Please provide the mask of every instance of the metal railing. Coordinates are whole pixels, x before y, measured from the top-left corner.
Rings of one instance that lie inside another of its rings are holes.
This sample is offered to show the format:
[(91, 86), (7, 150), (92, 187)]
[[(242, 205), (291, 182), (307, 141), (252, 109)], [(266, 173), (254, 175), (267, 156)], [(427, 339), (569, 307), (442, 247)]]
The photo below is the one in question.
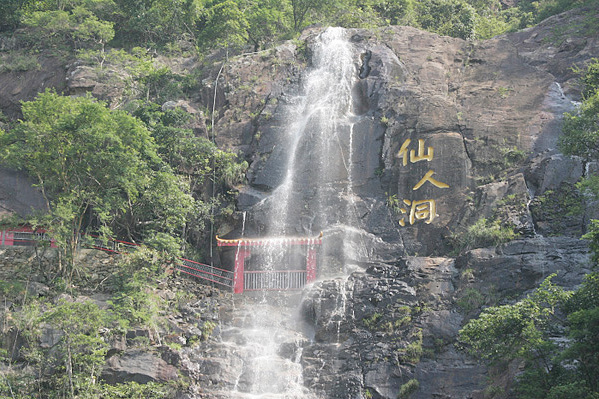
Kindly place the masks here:
[[(175, 264), (175, 269), (180, 272), (229, 288), (233, 287), (234, 274), (230, 271), (214, 267), (187, 259), (181, 258), (177, 258), (178, 263)], [(50, 242), (53, 247), (55, 242), (48, 235), (45, 230), (39, 229), (35, 231), (26, 227), (21, 228), (5, 230), (0, 230), (0, 245), (5, 246), (33, 246), (40, 242)], [(99, 236), (91, 234), (81, 234), (80, 239), (81, 245), (103, 251), (117, 253), (127, 253), (136, 249), (141, 245), (125, 241), (113, 239), (103, 239)]]
[[(243, 271), (243, 282), (244, 290), (249, 291), (272, 290), (301, 290), (307, 283), (307, 270), (274, 270), (272, 271)], [(235, 286), (236, 277), (234, 272), (204, 264), (183, 258), (178, 258), (174, 265), (174, 269), (180, 272), (220, 286), (231, 289)], [(51, 246), (55, 246), (54, 242), (44, 229), (34, 230), (27, 227), (0, 231), (0, 245), (32, 246), (40, 242), (50, 242)], [(85, 246), (104, 251), (116, 253), (131, 252), (141, 245), (114, 239), (103, 239), (99, 236), (88, 234), (82, 234), (80, 243)]]
[(128, 252), (135, 249), (141, 245), (129, 242), (115, 239), (103, 239), (99, 236), (92, 234), (81, 234), (81, 239), (82, 245), (89, 246), (95, 249), (111, 252)]
[(45, 230), (41, 229), (34, 230), (29, 228), (17, 228), (0, 231), (0, 245), (5, 246), (34, 246), (42, 242), (49, 242), (52, 247), (56, 246), (54, 240), (49, 237)]
[(179, 263), (174, 264), (175, 269), (183, 273), (205, 280), (230, 288), (233, 288), (234, 277), (234, 273), (230, 271), (203, 264), (182, 258), (178, 258)]
[(286, 271), (277, 270), (273, 271), (248, 271), (244, 272), (244, 290), (250, 291), (269, 290), (301, 290), (306, 284), (306, 271), (298, 270), (292, 270)]

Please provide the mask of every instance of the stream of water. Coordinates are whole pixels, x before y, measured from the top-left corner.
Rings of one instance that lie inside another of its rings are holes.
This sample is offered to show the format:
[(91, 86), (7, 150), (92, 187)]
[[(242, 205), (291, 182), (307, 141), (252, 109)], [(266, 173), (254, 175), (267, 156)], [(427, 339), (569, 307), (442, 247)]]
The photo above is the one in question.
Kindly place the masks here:
[[(286, 149), (286, 166), (281, 184), (273, 192), (270, 198), (269, 222), (266, 233), (269, 237), (297, 235), (300, 219), (309, 220), (306, 233), (315, 236), (323, 229), (337, 235), (341, 247), (333, 265), (322, 264), (318, 267), (336, 270), (332, 274), (347, 274), (348, 259), (356, 259), (362, 249), (355, 242), (356, 227), (355, 195), (352, 184), (354, 125), (359, 119), (352, 111), (352, 88), (358, 78), (356, 66), (357, 58), (355, 51), (346, 37), (346, 31), (340, 28), (329, 28), (320, 35), (313, 44), (313, 64), (302, 80), (301, 94), (292, 100), (288, 109), (282, 143)], [(308, 339), (298, 313), (300, 294), (261, 292), (244, 295), (243, 302), (237, 311), (235, 326), (223, 333), (235, 342), (235, 352), (242, 359), (243, 365), (230, 396), (237, 398), (272, 398), (307, 399), (316, 397), (303, 384), (301, 362), (301, 342)], [(260, 259), (262, 270), (280, 269), (285, 260), (285, 248), (274, 245), (267, 248)], [(345, 295), (340, 302), (340, 312), (345, 311)], [(334, 322), (340, 323), (343, 317), (337, 317)]]

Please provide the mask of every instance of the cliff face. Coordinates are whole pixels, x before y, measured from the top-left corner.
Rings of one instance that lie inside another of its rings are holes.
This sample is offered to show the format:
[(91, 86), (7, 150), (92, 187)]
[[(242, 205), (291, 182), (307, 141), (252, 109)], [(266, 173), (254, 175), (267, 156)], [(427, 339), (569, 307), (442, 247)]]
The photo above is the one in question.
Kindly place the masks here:
[[(356, 50), (355, 73), (361, 75), (354, 88), (354, 112), (363, 118), (355, 128), (354, 154), (358, 154), (353, 180), (366, 229), (391, 244), (401, 240), (404, 254), (447, 253), (447, 238), (482, 217), (493, 218), (506, 195), (523, 205), (548, 190), (557, 190), (561, 185), (574, 183), (584, 172), (585, 164), (565, 158), (556, 151), (562, 113), (572, 110), (578, 95), (572, 65), (580, 65), (597, 53), (599, 44), (596, 37), (585, 37), (581, 24), (589, 15), (570, 13), (551, 18), (535, 28), (515, 34), (475, 43), (439, 36), (405, 27), (394, 27), (375, 32), (357, 30), (348, 33)], [(290, 44), (263, 54), (243, 57), (226, 65), (218, 88), (219, 119), (215, 127), (218, 142), (230, 148), (242, 150), (251, 162), (248, 187), (241, 189), (239, 210), (250, 210), (251, 229), (259, 233), (265, 223), (253, 207), (281, 182), (285, 159), (280, 153), (286, 102), (297, 91), (304, 60), (296, 46)], [(410, 207), (402, 202), (435, 199), (438, 216), (428, 225), (425, 220), (409, 220)], [(510, 212), (501, 221), (510, 221), (524, 236), (530, 236), (535, 228), (530, 212)], [(584, 217), (571, 222), (572, 235), (582, 231)], [(423, 185), (416, 186), (431, 170), (433, 175)], [(266, 79), (265, 72), (270, 64), (274, 79)], [(317, 33), (308, 31), (304, 37), (309, 43)], [(395, 207), (388, 207), (391, 196), (399, 202)], [(241, 78), (241, 82), (251, 81), (250, 88), (235, 81)], [(565, 30), (568, 38), (557, 35)], [(298, 232), (306, 229), (298, 224)]]
[[(284, 355), (289, 359), (301, 358), (303, 382), (317, 397), (336, 398), (361, 397), (395, 398), (403, 385), (416, 378), (420, 386), (412, 398), (481, 398), (487, 396), (489, 370), (467, 358), (455, 345), (458, 329), (485, 306), (503, 303), (533, 289), (551, 273), (558, 273), (555, 283), (574, 288), (588, 270), (588, 249), (579, 239), (589, 218), (598, 216), (592, 204), (581, 205), (582, 211), (570, 212), (563, 199), (584, 203), (571, 186), (594, 167), (560, 154), (556, 148), (563, 113), (572, 110), (579, 96), (571, 66), (580, 65), (599, 53), (599, 39), (585, 33), (589, 18), (597, 19), (597, 9), (558, 15), (529, 30), (475, 43), (435, 35), (405, 27), (391, 27), (380, 31), (352, 30), (346, 32), (355, 51), (352, 113), (356, 120), (344, 154), (352, 154), (351, 167), (340, 167), (331, 151), (331, 164), (319, 164), (316, 152), (302, 152), (303, 169), (309, 177), (327, 173), (339, 181), (351, 180), (351, 202), (360, 221), (352, 236), (341, 233), (342, 213), (347, 201), (342, 195), (325, 216), (306, 205), (291, 224), (295, 234), (310, 234), (324, 229), (321, 277), (333, 276), (343, 267), (334, 261), (343, 257), (345, 264), (360, 265), (350, 276), (326, 279), (305, 290), (300, 306), (302, 317), (313, 333), (303, 341), (286, 341)], [(250, 162), (247, 186), (240, 189), (238, 208), (246, 213), (244, 235), (262, 235), (268, 228), (273, 192), (285, 179), (287, 116), (306, 78), (302, 71), (314, 68), (311, 51), (321, 29), (304, 32), (307, 49), (290, 43), (265, 53), (244, 56), (226, 65), (216, 91), (220, 118), (214, 128), (219, 144), (242, 151)], [(482, 218), (509, 226), (518, 234), (517, 240), (498, 248), (476, 249), (449, 258), (453, 240)], [(213, 374), (209, 397), (228, 397), (223, 393), (235, 388), (235, 378), (220, 380)], [(508, 395), (516, 365), (494, 376), (494, 382)], [(315, 204), (316, 191), (293, 191), (297, 203)], [(227, 369), (221, 360), (210, 357), (206, 361), (221, 371)], [(241, 223), (220, 233), (235, 236), (241, 235)], [(253, 84), (245, 88), (234, 79), (247, 75)], [(348, 247), (366, 246), (368, 253), (343, 251)], [(240, 368), (230, 375), (244, 375)], [(265, 70), (274, 77), (266, 80)]]
[[(599, 55), (599, 39), (588, 23), (599, 18), (598, 8), (572, 11), (549, 19), (535, 28), (481, 42), (468, 42), (404, 27), (391, 27), (376, 31), (348, 30), (346, 34), (354, 51), (351, 136), (340, 138), (342, 159), (352, 153), (350, 169), (331, 153), (331, 164), (318, 163), (312, 150), (301, 152), (302, 180), (326, 172), (335, 198), (322, 217), (316, 210), (317, 192), (308, 190), (293, 193), (302, 211), (290, 216), (290, 234), (305, 235), (325, 231), (319, 282), (305, 289), (301, 297), (272, 296), (274, 304), (290, 313), (300, 310), (301, 327), (288, 327), (277, 355), (300, 365), (303, 384), (318, 398), (396, 398), (401, 386), (416, 378), (420, 386), (412, 398), (484, 398), (489, 372), (456, 349), (456, 335), (463, 323), (485, 306), (503, 303), (535, 288), (548, 274), (559, 272), (554, 282), (573, 288), (588, 270), (588, 248), (578, 239), (590, 218), (599, 218), (599, 212), (571, 189), (577, 180), (597, 167), (560, 154), (556, 148), (562, 114), (573, 109), (579, 94), (571, 68)], [(231, 222), (218, 232), (221, 236), (262, 235), (268, 229), (273, 192), (284, 180), (289, 156), (286, 135), (289, 114), (306, 79), (306, 71), (314, 70), (314, 46), (322, 29), (306, 30), (300, 39), (263, 52), (241, 55), (203, 69), (202, 87), (182, 105), (196, 116), (196, 133), (206, 134), (202, 109), (215, 110), (213, 132), (219, 146), (239, 151), (249, 161), (248, 184), (239, 188), (238, 211)], [(246, 315), (237, 306), (257, 306), (259, 299), (249, 297), (221, 307), (221, 323), (210, 341), (195, 348), (185, 348), (178, 354), (177, 366), (195, 382), (187, 397), (232, 398), (254, 379), (244, 367), (243, 353), (252, 351), (239, 329)], [(497, 248), (477, 248), (449, 257), (458, 237), (482, 218), (509, 226), (519, 234), (516, 240)], [(96, 81), (92, 71), (72, 63), (67, 70), (66, 93), (89, 91), (115, 104), (122, 100), (122, 87), (107, 88)], [(349, 236), (342, 226), (348, 201), (358, 222)], [(20, 91), (13, 88), (10, 93), (0, 90), (0, 104), (13, 104)], [(336, 184), (351, 180), (351, 191), (335, 192)], [(496, 380), (509, 393), (509, 378)], [(359, 246), (367, 251), (344, 252), (346, 247)], [(577, 213), (567, 208), (573, 201), (581, 205)]]

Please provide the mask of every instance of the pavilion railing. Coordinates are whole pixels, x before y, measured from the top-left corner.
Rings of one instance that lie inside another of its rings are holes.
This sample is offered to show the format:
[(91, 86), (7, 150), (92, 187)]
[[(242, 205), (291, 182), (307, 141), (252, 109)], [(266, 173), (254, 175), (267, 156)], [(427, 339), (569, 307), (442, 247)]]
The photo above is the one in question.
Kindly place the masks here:
[(300, 290), (306, 285), (307, 279), (307, 272), (304, 270), (276, 270), (272, 271), (244, 271), (244, 291), (283, 290)]

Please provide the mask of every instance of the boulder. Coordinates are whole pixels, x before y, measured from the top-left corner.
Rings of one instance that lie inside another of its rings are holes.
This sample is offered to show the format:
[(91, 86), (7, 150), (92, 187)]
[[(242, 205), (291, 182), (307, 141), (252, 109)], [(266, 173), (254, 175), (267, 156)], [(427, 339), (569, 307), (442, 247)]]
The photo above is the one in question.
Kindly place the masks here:
[(132, 381), (143, 384), (151, 381), (160, 382), (164, 382), (177, 379), (178, 375), (177, 369), (173, 366), (167, 363), (161, 358), (150, 352), (147, 352), (141, 349), (130, 349), (121, 354), (110, 357), (107, 362), (102, 373), (102, 379), (110, 384), (114, 384)]

